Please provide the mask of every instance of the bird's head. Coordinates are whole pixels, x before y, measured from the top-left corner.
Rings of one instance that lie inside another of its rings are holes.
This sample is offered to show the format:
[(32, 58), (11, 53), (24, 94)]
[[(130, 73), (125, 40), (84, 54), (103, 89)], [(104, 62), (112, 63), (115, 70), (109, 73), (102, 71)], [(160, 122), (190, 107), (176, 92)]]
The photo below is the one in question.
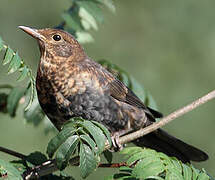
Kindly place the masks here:
[(66, 32), (61, 30), (48, 28), (44, 29), (36, 29), (24, 26), (19, 26), (19, 28), (33, 37), (38, 40), (39, 45), (41, 53), (41, 57), (46, 60), (50, 59), (51, 60), (56, 59), (60, 60), (66, 59), (81, 60), (85, 55), (83, 48), (81, 46), (74, 37), (70, 34)]

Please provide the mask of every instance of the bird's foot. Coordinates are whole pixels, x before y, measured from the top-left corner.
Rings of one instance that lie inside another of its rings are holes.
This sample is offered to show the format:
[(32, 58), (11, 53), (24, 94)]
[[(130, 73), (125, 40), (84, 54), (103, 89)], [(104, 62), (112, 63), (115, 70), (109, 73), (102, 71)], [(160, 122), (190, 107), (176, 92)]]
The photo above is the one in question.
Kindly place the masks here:
[(123, 147), (120, 143), (119, 141), (120, 133), (119, 132), (115, 132), (114, 135), (113, 133), (111, 137), (112, 141), (112, 146), (111, 151), (114, 152), (120, 151), (124, 148)]

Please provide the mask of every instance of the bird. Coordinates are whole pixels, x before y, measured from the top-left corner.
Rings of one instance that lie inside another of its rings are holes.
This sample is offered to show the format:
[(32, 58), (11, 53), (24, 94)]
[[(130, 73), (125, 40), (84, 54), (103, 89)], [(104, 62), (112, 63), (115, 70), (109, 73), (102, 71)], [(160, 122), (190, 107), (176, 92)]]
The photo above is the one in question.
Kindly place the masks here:
[[(41, 55), (38, 67), (36, 81), (36, 87), (39, 103), (44, 112), (58, 130), (61, 131), (63, 124), (73, 117), (80, 117), (87, 120), (94, 120), (104, 125), (110, 131), (112, 136), (117, 133), (125, 131), (129, 129), (136, 130), (150, 125), (154, 123), (156, 118), (162, 118), (161, 113), (147, 106), (136, 96), (134, 92), (130, 89), (113, 74), (98, 63), (89, 57), (74, 36), (63, 30), (49, 28), (39, 29), (23, 26), (18, 27), (37, 40)], [(201, 150), (180, 140), (161, 129), (158, 129), (132, 142), (138, 146), (151, 148), (177, 158), (183, 162), (198, 161), (196, 162), (208, 160), (208, 155)]]

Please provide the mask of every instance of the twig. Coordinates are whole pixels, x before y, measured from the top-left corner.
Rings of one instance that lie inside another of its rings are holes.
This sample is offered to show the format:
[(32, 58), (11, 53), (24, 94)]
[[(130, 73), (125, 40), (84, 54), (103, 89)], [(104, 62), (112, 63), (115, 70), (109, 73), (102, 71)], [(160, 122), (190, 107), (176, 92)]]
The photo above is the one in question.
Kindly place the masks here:
[(27, 157), (27, 156), (18, 152), (5, 148), (0, 146), (0, 151), (5, 153), (16, 157), (22, 159), (26, 159)]
[(120, 144), (124, 144), (132, 141), (152, 132), (156, 130), (177, 118), (191, 111), (201, 105), (215, 98), (215, 90), (200, 98), (186, 106), (182, 107), (184, 108), (179, 109), (174, 112), (163, 118), (158, 122), (134, 132), (129, 134), (122, 137), (120, 137), (119, 142)]

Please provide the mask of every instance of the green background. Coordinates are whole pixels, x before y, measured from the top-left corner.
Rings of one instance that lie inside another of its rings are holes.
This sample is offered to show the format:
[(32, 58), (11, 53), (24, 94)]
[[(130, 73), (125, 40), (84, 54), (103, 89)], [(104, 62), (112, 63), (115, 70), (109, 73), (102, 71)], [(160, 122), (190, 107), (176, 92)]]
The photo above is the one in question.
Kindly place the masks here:
[[(99, 30), (92, 32), (95, 42), (84, 46), (87, 53), (92, 59), (107, 59), (120, 66), (135, 77), (153, 96), (157, 103), (158, 109), (166, 115), (214, 89), (215, 50), (215, 1), (203, 0), (179, 0), (181, 1), (171, 0), (155, 1), (149, 0), (120, 0), (115, 1), (116, 9), (116, 13), (112, 15), (109, 11), (105, 10), (105, 22), (99, 26)], [(17, 49), (28, 65), (32, 67), (35, 73), (39, 58), (39, 51), (36, 42), (16, 27), (19, 25), (31, 26), (37, 28), (54, 27), (61, 22), (61, 13), (65, 10), (69, 8), (69, 0), (21, 0), (17, 1), (7, 0), (1, 0), (0, 5), (0, 35), (13, 49)], [(215, 146), (215, 127), (214, 112), (215, 101), (212, 101), (193, 111), (165, 126), (168, 132), (206, 151), (210, 157), (209, 161), (193, 164), (199, 168), (205, 168), (211, 175), (215, 176), (215, 156), (214, 152)], [(36, 129), (30, 124), (26, 124), (21, 109), (20, 109), (16, 118), (12, 119), (6, 115), (0, 113), (0, 146), (4, 146), (26, 154), (36, 150), (45, 152), (47, 143), (54, 134), (44, 135), (44, 124), (40, 124)], [(8, 76), (6, 74), (6, 67), (0, 66), (0, 83), (7, 83), (16, 84), (17, 74)], [(100, 178), (107, 174), (112, 170), (107, 169), (99, 169), (87, 179)], [(78, 168), (71, 168), (69, 171), (79, 179)], [(10, 157), (0, 153), (0, 158), (6, 159), (10, 159)]]

